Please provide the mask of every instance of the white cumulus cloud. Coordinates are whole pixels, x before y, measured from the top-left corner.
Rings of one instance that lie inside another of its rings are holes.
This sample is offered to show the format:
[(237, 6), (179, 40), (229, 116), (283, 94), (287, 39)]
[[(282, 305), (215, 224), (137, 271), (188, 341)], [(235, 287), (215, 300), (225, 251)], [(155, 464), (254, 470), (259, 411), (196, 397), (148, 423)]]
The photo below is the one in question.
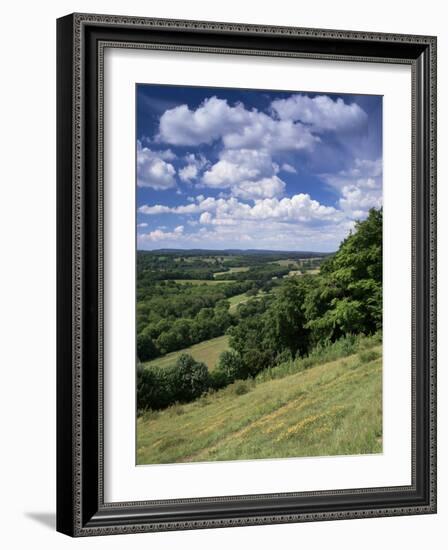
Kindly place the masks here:
[(252, 116), (250, 123), (239, 128), (235, 131), (230, 132), (223, 135), (223, 143), (226, 148), (232, 148), (236, 149), (241, 148), (265, 149), (273, 153), (285, 151), (311, 151), (320, 139), (311, 133), (309, 129), (299, 122), (294, 122), (290, 120), (276, 120), (263, 113), (257, 113), (256, 116)]
[(141, 187), (149, 187), (156, 190), (163, 190), (172, 188), (176, 186), (176, 182), (175, 177), (176, 171), (173, 165), (164, 158), (172, 158), (172, 152), (169, 150), (162, 152), (157, 152), (142, 146), (139, 141), (137, 144), (137, 184)]
[(230, 189), (232, 195), (246, 199), (270, 198), (280, 196), (284, 193), (286, 185), (277, 175), (279, 168), (277, 164), (273, 162), (271, 155), (264, 150), (241, 149), (243, 150), (224, 150), (220, 156), (220, 160), (204, 173), (201, 182), (208, 187), (218, 189)]
[(326, 95), (319, 95), (312, 98), (306, 95), (300, 94), (296, 94), (284, 99), (278, 99), (273, 101), (271, 105), (272, 109), (277, 113), (281, 120), (295, 121), (299, 121), (310, 126), (313, 131), (320, 132), (329, 130), (334, 131), (354, 130), (365, 125), (367, 121), (367, 114), (358, 104), (354, 103), (349, 104), (344, 102), (341, 98), (333, 99)]
[(383, 201), (382, 178), (382, 159), (368, 160), (370, 159), (355, 159), (354, 163), (349, 169), (343, 170), (335, 174), (324, 174), (320, 176), (340, 194), (339, 205), (349, 219), (361, 219), (366, 217), (370, 208), (381, 208)]
[(247, 118), (247, 112), (241, 104), (231, 108), (225, 100), (221, 100), (215, 97), (207, 98), (196, 110), (190, 110), (187, 105), (181, 105), (164, 112), (160, 119), (158, 140), (175, 145), (196, 145), (210, 143), (220, 138), (224, 132), (239, 127)]
[(253, 200), (278, 197), (284, 194), (285, 184), (280, 178), (275, 175), (272, 176), (253, 181), (249, 180), (242, 181), (237, 185), (232, 188), (232, 193), (234, 196), (249, 200)]
[(277, 120), (266, 114), (255, 109), (247, 110), (241, 102), (233, 106), (229, 105), (226, 100), (219, 99), (214, 96), (205, 100), (196, 110), (192, 110), (186, 105), (181, 105), (167, 111), (160, 117), (158, 141), (180, 146), (188, 146), (204, 144), (210, 144), (221, 138), (225, 147), (234, 149), (249, 148), (255, 149), (264, 148), (274, 151), (281, 150), (297, 150), (306, 149), (311, 150), (319, 138), (312, 135), (308, 128), (299, 122), (295, 123), (290, 120)]
[(139, 234), (138, 238), (140, 242), (155, 242), (167, 240), (176, 240), (183, 235), (184, 231), (184, 226), (181, 225), (176, 227), (173, 231), (165, 231), (159, 228), (155, 230), (148, 233)]
[(185, 158), (187, 162), (186, 166), (179, 170), (179, 176), (182, 181), (186, 182), (190, 182), (198, 178), (201, 170), (206, 166), (208, 162), (206, 158), (202, 154), (196, 155), (192, 154), (188, 154)]
[[(165, 213), (178, 214), (201, 214), (200, 223), (204, 224), (209, 223), (216, 219), (223, 220), (232, 220), (236, 222), (243, 220), (248, 221), (260, 221), (275, 220), (285, 222), (299, 222), (303, 223), (314, 222), (336, 222), (342, 219), (341, 212), (334, 207), (322, 205), (307, 194), (300, 193), (289, 198), (285, 197), (281, 199), (275, 198), (264, 198), (255, 201), (253, 205), (243, 202), (234, 197), (228, 199), (209, 197), (192, 204), (170, 207), (162, 205), (144, 206), (140, 207), (139, 212), (150, 215)], [(204, 217), (202, 213), (208, 213)]]
[(199, 222), (202, 224), (211, 224), (213, 220), (213, 218), (210, 212), (204, 212), (200, 215)]
[(348, 185), (343, 187), (342, 192), (342, 196), (339, 200), (339, 204), (342, 210), (344, 210), (350, 217), (355, 219), (364, 218), (367, 214), (369, 209), (373, 207), (379, 209), (382, 205), (382, 194), (374, 191), (367, 191), (358, 185)]

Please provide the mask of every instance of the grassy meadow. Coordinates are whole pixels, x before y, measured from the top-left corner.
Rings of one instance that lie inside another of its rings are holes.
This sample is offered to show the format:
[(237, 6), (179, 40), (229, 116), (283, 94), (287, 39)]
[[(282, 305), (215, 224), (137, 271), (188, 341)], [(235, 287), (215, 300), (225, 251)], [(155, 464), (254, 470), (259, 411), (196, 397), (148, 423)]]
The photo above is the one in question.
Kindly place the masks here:
[(151, 411), (144, 414), (137, 421), (138, 446), (137, 464), (186, 462), (359, 454), (382, 452), (382, 385), (381, 346), (374, 340), (365, 340), (357, 353), (326, 361), (325, 355), (309, 368), (305, 368), (309, 363), (300, 360), (277, 367), (254, 379), (237, 381), (223, 389), (206, 395), (191, 403), (176, 404), (161, 411)]
[(228, 343), (229, 337), (226, 335), (211, 339), (178, 351), (169, 353), (146, 363), (145, 366), (153, 366), (163, 368), (176, 363), (179, 356), (183, 353), (187, 353), (193, 357), (196, 361), (204, 363), (209, 369), (213, 369), (217, 363), (219, 357), (222, 352), (228, 349)]

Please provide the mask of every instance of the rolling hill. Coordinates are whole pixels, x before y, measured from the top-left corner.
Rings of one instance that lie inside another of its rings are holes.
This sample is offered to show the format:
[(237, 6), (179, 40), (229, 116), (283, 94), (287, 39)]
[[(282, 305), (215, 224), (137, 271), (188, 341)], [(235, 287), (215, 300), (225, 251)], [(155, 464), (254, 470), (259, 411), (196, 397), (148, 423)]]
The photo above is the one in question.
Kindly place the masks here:
[(174, 405), (162, 411), (147, 412), (137, 419), (137, 464), (210, 461), (243, 459), (365, 454), (382, 452), (382, 382), (381, 349), (377, 339), (365, 339), (357, 352), (337, 359), (313, 363), (311, 368), (305, 368), (307, 360), (275, 368), (254, 380), (237, 381), (224, 389), (204, 396), (191, 403)]

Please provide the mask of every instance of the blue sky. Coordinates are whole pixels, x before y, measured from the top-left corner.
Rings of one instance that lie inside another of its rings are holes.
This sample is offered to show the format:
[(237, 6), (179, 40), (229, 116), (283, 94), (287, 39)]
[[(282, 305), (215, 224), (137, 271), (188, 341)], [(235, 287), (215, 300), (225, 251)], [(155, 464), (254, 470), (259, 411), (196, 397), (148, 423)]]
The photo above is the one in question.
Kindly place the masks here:
[(362, 95), (174, 86), (138, 84), (137, 91), (136, 157), (137, 161), (137, 245), (139, 249), (180, 248), (243, 248), (286, 250), (334, 251), (352, 228), (356, 220), (365, 218), (369, 208), (382, 206), (382, 97)]

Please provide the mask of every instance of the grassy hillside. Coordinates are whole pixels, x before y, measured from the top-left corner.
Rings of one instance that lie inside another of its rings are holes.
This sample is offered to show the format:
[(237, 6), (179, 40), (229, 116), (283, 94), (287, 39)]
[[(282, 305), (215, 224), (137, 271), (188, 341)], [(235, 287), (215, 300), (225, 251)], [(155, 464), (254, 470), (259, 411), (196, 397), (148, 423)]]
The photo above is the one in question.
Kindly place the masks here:
[(238, 381), (224, 389), (188, 404), (173, 406), (158, 412), (148, 412), (137, 420), (137, 435), (138, 439), (137, 464), (268, 458), (377, 453), (382, 452), (382, 387), (381, 346), (374, 340), (365, 342), (358, 353), (331, 361), (323, 362), (305, 370), (305, 361), (278, 367), (255, 380)]
[(197, 361), (205, 363), (209, 369), (213, 369), (217, 362), (220, 354), (224, 351), (228, 349), (228, 336), (224, 335), (219, 337), (208, 340), (181, 350), (166, 355), (145, 363), (145, 365), (164, 367), (174, 364), (182, 353), (187, 353), (193, 357)]
[(229, 312), (234, 313), (236, 310), (239, 304), (244, 303), (245, 303), (251, 299), (251, 297), (246, 295), (246, 293), (242, 293), (242, 294), (235, 295), (228, 299), (228, 301), (230, 305)]

